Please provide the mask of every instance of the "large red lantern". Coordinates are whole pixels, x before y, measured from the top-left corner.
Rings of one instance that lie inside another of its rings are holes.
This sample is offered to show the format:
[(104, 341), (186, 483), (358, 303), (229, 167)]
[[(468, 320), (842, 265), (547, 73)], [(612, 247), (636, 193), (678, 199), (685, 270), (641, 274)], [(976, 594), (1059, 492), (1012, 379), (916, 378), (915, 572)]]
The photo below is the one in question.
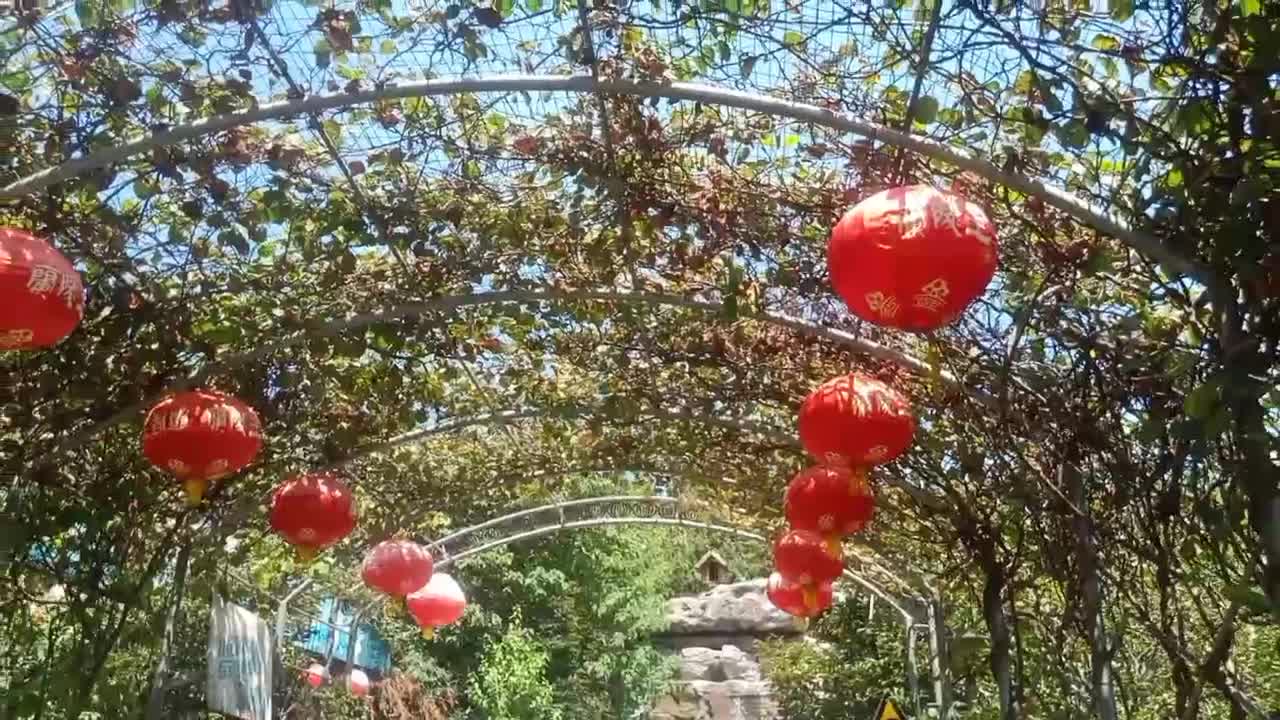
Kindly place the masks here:
[(854, 534), (862, 529), (874, 514), (874, 499), (865, 468), (840, 468), (828, 466), (814, 466), (800, 472), (791, 481), (785, 494), (785, 515), (791, 527), (816, 532), (826, 537)]
[(844, 299), (852, 313), (879, 325), (913, 331), (933, 330), (950, 323), (985, 290), (997, 267), (996, 229), (980, 207), (956, 195), (920, 184), (884, 190), (863, 200), (846, 213), (833, 230), (828, 247), (829, 272), (835, 291)]
[(433, 575), (427, 584), (407, 597), (406, 602), (408, 609), (422, 629), (423, 635), (428, 638), (433, 637), (435, 628), (452, 624), (462, 617), (466, 606), (466, 597), (458, 584), (449, 574), (439, 573)]
[(199, 504), (209, 483), (237, 472), (251, 463), (261, 449), (262, 441), (261, 423), (255, 411), (241, 400), (211, 389), (176, 393), (153, 406), (146, 419), (142, 439), (143, 453), (156, 467), (166, 470), (183, 482), (189, 505)]
[(273, 494), (269, 516), (270, 525), (297, 549), (300, 559), (307, 563), (322, 550), (340, 541), (354, 529), (357, 523), (357, 512), (353, 495), (345, 483), (334, 473), (318, 472), (297, 476), (280, 485)]
[(25, 232), (0, 226), (0, 350), (24, 350), (53, 346), (69, 335), (83, 318), (84, 294), (80, 276), (67, 258), (45, 241)]
[(431, 578), (434, 566), (433, 558), (427, 549), (409, 540), (389, 540), (378, 544), (366, 555), (361, 572), (363, 581), (370, 587), (397, 598), (405, 597), (426, 585)]
[(806, 450), (820, 462), (845, 467), (880, 464), (895, 459), (907, 449), (914, 435), (915, 424), (910, 405), (904, 396), (883, 382), (859, 373), (833, 378), (815, 389), (804, 401), (798, 413), (798, 428), (801, 441)]
[(773, 572), (768, 579), (766, 590), (767, 597), (774, 605), (785, 612), (794, 616), (806, 618), (812, 617), (831, 607), (833, 603), (833, 584), (829, 582), (813, 585), (803, 585), (787, 581), (779, 572)]
[(358, 697), (366, 696), (369, 692), (371, 687), (370, 681), (366, 673), (359, 669), (352, 669), (349, 675), (348, 685), (352, 694)]
[(844, 570), (842, 551), (839, 542), (826, 542), (822, 536), (812, 531), (792, 529), (780, 538), (774, 545), (774, 566), (784, 579), (802, 585), (818, 585), (838, 579)]
[(329, 677), (329, 673), (326, 667), (318, 663), (313, 663), (303, 674), (304, 680), (313, 688), (318, 688), (326, 682)]

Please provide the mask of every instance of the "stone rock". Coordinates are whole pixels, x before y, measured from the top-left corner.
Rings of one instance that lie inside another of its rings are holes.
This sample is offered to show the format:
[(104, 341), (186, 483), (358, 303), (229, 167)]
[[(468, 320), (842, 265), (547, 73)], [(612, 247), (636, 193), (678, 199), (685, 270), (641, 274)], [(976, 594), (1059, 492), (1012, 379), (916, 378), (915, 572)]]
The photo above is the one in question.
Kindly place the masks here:
[(761, 668), (755, 657), (749, 656), (741, 649), (733, 645), (725, 645), (720, 650), (719, 657), (723, 677), (727, 680), (736, 680), (759, 681), (761, 677)]
[(669, 628), (659, 641), (679, 656), (678, 679), (671, 684), (666, 695), (658, 699), (650, 713), (651, 720), (772, 720), (777, 717), (777, 707), (772, 698), (772, 688), (762, 674), (757, 653), (758, 639), (769, 636), (797, 636), (803, 633), (793, 619), (773, 606), (765, 594), (765, 581), (761, 579), (719, 586), (699, 595), (672, 599), (668, 605)]
[(765, 593), (765, 580), (759, 579), (714, 587), (700, 595), (674, 598), (668, 602), (667, 617), (669, 624), (667, 634), (676, 636), (689, 635), (743, 635), (754, 636), (770, 634), (796, 635), (801, 633), (793, 618), (772, 605)]

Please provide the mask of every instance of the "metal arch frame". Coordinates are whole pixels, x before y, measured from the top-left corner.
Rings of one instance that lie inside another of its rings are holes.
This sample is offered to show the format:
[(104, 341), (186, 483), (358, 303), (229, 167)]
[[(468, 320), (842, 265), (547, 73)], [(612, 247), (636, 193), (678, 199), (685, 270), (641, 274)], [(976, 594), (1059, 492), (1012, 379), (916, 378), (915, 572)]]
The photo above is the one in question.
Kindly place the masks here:
[[(363, 328), (376, 323), (477, 306), (588, 301), (632, 303), (668, 307), (679, 307), (714, 312), (722, 311), (723, 303), (667, 294), (587, 290), (513, 290), (438, 297), (424, 302), (399, 305), (331, 321), (277, 341), (261, 344), (252, 350), (231, 356), (167, 387), (143, 401), (129, 405), (103, 420), (78, 431), (52, 448), (46, 456), (46, 460), (82, 447), (99, 434), (114, 426), (134, 418), (163, 396), (201, 383), (217, 372), (227, 371), (319, 337), (330, 337), (347, 330)], [(890, 362), (917, 374), (928, 375), (931, 367), (926, 361), (851, 333), (785, 314), (766, 312), (743, 312), (742, 316), (827, 340), (857, 352)], [(939, 377), (945, 384), (966, 394), (987, 405), (997, 402), (993, 397), (966, 387), (950, 373), (942, 371)], [(917, 499), (926, 502), (925, 497), (913, 492)]]
[(810, 123), (884, 142), (955, 166), (1002, 185), (1039, 198), (1073, 218), (1115, 238), (1171, 268), (1207, 283), (1212, 281), (1211, 273), (1198, 263), (1176, 253), (1152, 235), (1143, 232), (1065, 190), (1021, 174), (1004, 171), (987, 160), (941, 143), (813, 105), (700, 83), (674, 82), (659, 83), (624, 79), (596, 79), (589, 75), (495, 75), (470, 78), (453, 78), (398, 84), (352, 93), (319, 94), (299, 99), (257, 105), (250, 110), (213, 116), (95, 152), (26, 176), (0, 189), (0, 201), (16, 199), (40, 191), (50, 185), (152, 149), (247, 124), (371, 103), (382, 100), (483, 92), (557, 92), (598, 93), (694, 101), (764, 113)]
[[(427, 545), (438, 558), (437, 567), (444, 568), (473, 556), (510, 544), (540, 537), (561, 531), (618, 525), (663, 525), (705, 530), (731, 535), (765, 544), (769, 542), (767, 537), (742, 526), (688, 518), (682, 513), (679, 498), (660, 496), (601, 496), (552, 503), (507, 514), (452, 533)], [(846, 569), (843, 575), (886, 602), (907, 622), (924, 622), (927, 617), (920, 606), (927, 602), (923, 595), (906, 595), (907, 603), (902, 602), (903, 596), (893, 594), (862, 574)], [(627, 506), (651, 506), (654, 515), (641, 514), (597, 517), (580, 520), (566, 520), (566, 510), (594, 506)], [(555, 512), (557, 522), (540, 523), (535, 527), (468, 546), (464, 543), (469, 537), (517, 523), (524, 519)], [(462, 545), (463, 549), (455, 551), (449, 549), (449, 545)], [(668, 507), (671, 514), (663, 514)]]
[[(467, 559), (504, 546), (561, 532), (615, 526), (665, 526), (716, 532), (764, 544), (769, 542), (767, 537), (742, 527), (681, 517), (679, 499), (660, 496), (602, 496), (554, 503), (510, 513), (457, 531), (428, 544), (437, 560), (436, 569), (446, 569)], [(923, 716), (924, 707), (921, 699), (919, 670), (915, 644), (917, 630), (924, 629), (928, 634), (931, 648), (939, 648), (947, 630), (937, 610), (936, 594), (928, 591), (934, 599), (920, 595), (895, 595), (861, 574), (846, 568), (842, 577), (855, 583), (896, 610), (903, 624), (906, 656), (906, 685), (917, 714)], [(566, 509), (594, 506), (615, 507), (619, 505), (651, 506), (657, 516), (640, 516), (626, 515), (576, 520), (566, 520)], [(941, 655), (931, 658), (930, 668), (935, 707), (946, 708), (950, 692), (949, 677)], [(554, 514), (555, 520), (541, 523), (534, 527), (506, 534), (494, 531), (540, 514)], [(495, 538), (451, 552), (447, 545), (456, 544), (478, 534), (493, 534)], [(657, 514), (668, 508), (672, 511), (669, 517)]]

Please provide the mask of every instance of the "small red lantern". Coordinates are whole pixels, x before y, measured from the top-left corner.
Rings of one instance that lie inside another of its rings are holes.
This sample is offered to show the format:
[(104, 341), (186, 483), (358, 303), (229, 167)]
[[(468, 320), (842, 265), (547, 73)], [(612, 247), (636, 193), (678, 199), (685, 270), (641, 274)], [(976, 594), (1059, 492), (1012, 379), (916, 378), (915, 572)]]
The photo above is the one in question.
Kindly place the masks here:
[(785, 580), (779, 572), (773, 572), (768, 579), (766, 590), (768, 599), (777, 607), (785, 612), (794, 616), (807, 618), (812, 617), (831, 607), (833, 603), (833, 584), (829, 582), (813, 585), (803, 585)]
[(162, 400), (153, 407), (146, 418), (142, 439), (143, 453), (156, 467), (166, 470), (183, 482), (188, 504), (194, 506), (199, 504), (209, 483), (237, 472), (251, 463), (261, 449), (262, 437), (260, 420), (253, 408), (233, 397), (211, 389), (178, 393)]
[(0, 350), (27, 350), (53, 346), (72, 333), (82, 319), (84, 306), (84, 293), (80, 276), (68, 259), (45, 241), (25, 232), (12, 228), (0, 227)]
[(893, 460), (906, 450), (914, 436), (915, 424), (910, 405), (904, 396), (881, 381), (859, 373), (851, 373), (828, 381), (817, 388), (805, 399), (798, 413), (798, 428), (801, 441), (807, 451), (820, 462), (845, 467), (880, 464)]
[(405, 603), (421, 628), (424, 636), (429, 639), (433, 637), (435, 628), (452, 624), (462, 617), (466, 606), (465, 595), (456, 581), (448, 574), (440, 573), (432, 576), (427, 584), (407, 597)]
[(349, 688), (352, 694), (358, 697), (366, 696), (369, 692), (371, 687), (370, 681), (366, 673), (359, 669), (352, 669), (349, 675)]
[(818, 585), (838, 579), (844, 570), (841, 546), (839, 542), (826, 542), (823, 537), (812, 531), (792, 529), (780, 538), (774, 545), (774, 560), (777, 571), (788, 581), (802, 585)]
[(866, 525), (874, 513), (874, 499), (865, 468), (859, 467), (847, 469), (828, 466), (814, 466), (798, 473), (789, 484), (785, 497), (785, 515), (791, 527), (816, 532), (826, 537), (855, 534)]
[(303, 674), (304, 678), (309, 685), (313, 688), (318, 688), (324, 684), (329, 679), (329, 672), (325, 666), (314, 662)]
[(406, 540), (389, 540), (378, 544), (367, 554), (362, 567), (362, 580), (370, 587), (397, 598), (402, 598), (425, 586), (432, 577), (434, 562), (429, 551), (416, 543)]
[(828, 247), (828, 263), (832, 285), (855, 315), (880, 325), (912, 331), (932, 330), (951, 323), (984, 291), (994, 275), (997, 263), (996, 229), (980, 207), (952, 193), (940, 191), (922, 184), (888, 189), (864, 199), (846, 213), (833, 230)]
[(300, 559), (308, 563), (322, 550), (340, 541), (354, 529), (357, 523), (357, 515), (354, 497), (345, 483), (335, 474), (328, 472), (317, 472), (297, 476), (280, 485), (273, 494), (269, 516), (270, 525), (297, 549)]

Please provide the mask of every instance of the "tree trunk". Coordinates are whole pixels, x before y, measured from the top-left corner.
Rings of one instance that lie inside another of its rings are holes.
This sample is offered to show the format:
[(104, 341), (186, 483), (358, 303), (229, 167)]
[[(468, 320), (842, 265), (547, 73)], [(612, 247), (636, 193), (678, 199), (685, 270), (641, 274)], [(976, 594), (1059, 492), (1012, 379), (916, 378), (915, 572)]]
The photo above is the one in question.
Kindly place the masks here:
[(997, 686), (1000, 705), (1000, 720), (1017, 720), (1020, 714), (1016, 705), (1013, 686), (1013, 668), (1011, 650), (1011, 635), (1003, 603), (1005, 580), (1004, 568), (994, 563), (994, 550), (989, 554), (991, 565), (984, 557), (984, 564), (987, 575), (983, 593), (983, 611), (991, 642), (990, 669)]
[(1267, 389), (1249, 377), (1259, 363), (1249, 362), (1229, 372), (1232, 378), (1236, 440), (1243, 456), (1235, 472), (1235, 481), (1248, 499), (1250, 525), (1260, 538), (1262, 552), (1261, 569), (1259, 580), (1263, 590), (1269, 599), (1273, 617), (1280, 621), (1280, 469), (1270, 458), (1270, 441), (1265, 424), (1265, 411), (1261, 404), (1261, 396)]
[(1082, 474), (1074, 463), (1074, 459), (1070, 453), (1060, 465), (1060, 487), (1069, 488), (1077, 513), (1074, 520), (1075, 549), (1085, 633), (1090, 644), (1091, 678), (1091, 696), (1094, 715), (1100, 720), (1118, 720), (1111, 647), (1106, 635), (1101, 581), (1098, 556), (1090, 510), (1088, 494)]
[(185, 592), (185, 582), (191, 551), (191, 545), (188, 541), (180, 548), (176, 561), (175, 576), (170, 605), (167, 615), (162, 639), (159, 658), (152, 679), (146, 711), (146, 720), (161, 720), (168, 677), (171, 671), (170, 658), (176, 622), (179, 616)]

